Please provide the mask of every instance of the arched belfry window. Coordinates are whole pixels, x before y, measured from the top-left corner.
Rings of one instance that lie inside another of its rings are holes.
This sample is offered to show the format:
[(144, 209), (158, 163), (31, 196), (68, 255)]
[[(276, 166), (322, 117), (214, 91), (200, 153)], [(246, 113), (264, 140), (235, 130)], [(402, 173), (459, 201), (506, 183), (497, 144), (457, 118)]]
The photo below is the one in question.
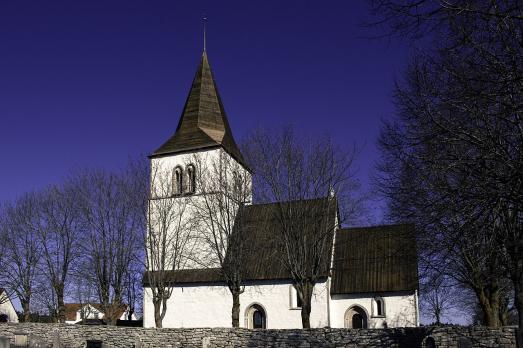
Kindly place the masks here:
[(236, 197), (237, 196), (241, 194), (242, 186), (241, 181), (242, 179), (239, 173), (235, 171), (233, 171), (232, 174), (232, 185), (233, 193)]
[(174, 170), (173, 175), (173, 194), (178, 195), (182, 194), (183, 190), (183, 170), (181, 167), (177, 166)]
[(187, 166), (187, 193), (195, 193), (196, 189), (196, 182), (195, 169), (194, 165), (191, 164)]

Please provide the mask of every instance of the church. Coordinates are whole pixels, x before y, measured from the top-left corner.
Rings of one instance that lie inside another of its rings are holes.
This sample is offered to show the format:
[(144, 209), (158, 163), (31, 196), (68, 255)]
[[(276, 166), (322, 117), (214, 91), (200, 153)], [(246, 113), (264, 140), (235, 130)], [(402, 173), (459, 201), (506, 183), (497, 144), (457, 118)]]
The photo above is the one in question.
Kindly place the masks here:
[[(390, 225), (350, 228), (339, 227), (337, 213), (335, 209), (324, 218), (331, 219), (334, 227), (329, 237), (329, 246), (320, 278), (313, 290), (310, 319), (311, 327), (363, 328), (410, 327), (419, 325), (418, 294), (418, 270), (415, 233), (412, 225)], [(167, 200), (171, 202), (198, 200), (206, 193), (201, 188), (202, 172), (199, 167), (212, 166), (225, 160), (235, 164), (240, 174), (252, 181), (251, 173), (234, 138), (204, 49), (204, 51), (174, 135), (150, 156), (151, 168), (160, 168), (168, 180), (167, 184), (151, 179), (151, 199), (158, 201)], [(271, 233), (258, 218), (272, 209), (271, 204), (253, 204), (250, 196), (245, 205), (245, 215), (253, 234), (246, 237), (253, 252), (246, 260), (247, 268), (253, 268), (243, 280), (244, 290), (240, 297), (240, 327), (255, 329), (290, 329), (302, 327), (300, 303), (290, 275), (279, 263), (276, 250), (270, 250)], [(206, 327), (231, 327), (232, 298), (219, 269), (211, 265), (187, 260), (178, 264), (174, 270), (166, 270), (172, 282), (167, 285), (172, 293), (168, 301), (162, 327), (183, 328)], [(143, 280), (144, 294), (143, 307), (144, 327), (156, 327), (151, 285), (146, 273)], [(191, 248), (194, 255), (205, 255), (206, 245), (195, 243)], [(190, 229), (187, 243), (198, 239), (199, 228)], [(184, 220), (191, 221), (191, 209), (184, 209)], [(322, 199), (303, 202), (309, 205), (320, 204)]]

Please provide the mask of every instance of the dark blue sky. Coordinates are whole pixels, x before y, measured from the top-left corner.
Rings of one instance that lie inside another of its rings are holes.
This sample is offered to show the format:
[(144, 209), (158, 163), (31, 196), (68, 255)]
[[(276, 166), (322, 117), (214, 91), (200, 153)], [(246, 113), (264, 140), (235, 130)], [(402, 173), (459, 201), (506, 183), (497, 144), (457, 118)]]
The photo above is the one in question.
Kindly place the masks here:
[(0, 2), (0, 201), (14, 198), (24, 192), (57, 182), (72, 170), (83, 167), (117, 168), (124, 166), (129, 157), (152, 152), (174, 132), (202, 51), (202, 14), (209, 17), (207, 52), (237, 142), (255, 126), (271, 127), (291, 123), (299, 130), (312, 135), (328, 133), (343, 147), (358, 143), (363, 149), (357, 163), (358, 175), (367, 189), (370, 172), (377, 157), (376, 142), (382, 118), (390, 117), (394, 110), (391, 97), (394, 79), (400, 76), (408, 61), (409, 47), (402, 41), (373, 40), (366, 38), (375, 34), (360, 24), (372, 20), (366, 1), (73, 1), (40, 1), (6, 0)]

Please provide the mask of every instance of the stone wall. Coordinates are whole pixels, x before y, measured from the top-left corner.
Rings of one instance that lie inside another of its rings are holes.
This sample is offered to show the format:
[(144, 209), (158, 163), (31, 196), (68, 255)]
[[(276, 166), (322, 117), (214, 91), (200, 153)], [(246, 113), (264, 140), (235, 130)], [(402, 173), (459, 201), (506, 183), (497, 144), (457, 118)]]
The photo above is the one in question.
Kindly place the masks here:
[(481, 327), (434, 327), (379, 329), (320, 329), (298, 330), (258, 330), (219, 328), (181, 329), (154, 329), (55, 324), (44, 324), (29, 323), (25, 324), (0, 324), (0, 337), (8, 337), (13, 345), (15, 334), (27, 334), (30, 343), (33, 347), (44, 348), (75, 348), (86, 347), (86, 340), (102, 340), (104, 347), (119, 348), (197, 347), (202, 348), (241, 347), (358, 347), (423, 347), (427, 337), (433, 337), (437, 347), (445, 348), (486, 347), (498, 347), (503, 348), (516, 347), (516, 328), (507, 328), (493, 329)]

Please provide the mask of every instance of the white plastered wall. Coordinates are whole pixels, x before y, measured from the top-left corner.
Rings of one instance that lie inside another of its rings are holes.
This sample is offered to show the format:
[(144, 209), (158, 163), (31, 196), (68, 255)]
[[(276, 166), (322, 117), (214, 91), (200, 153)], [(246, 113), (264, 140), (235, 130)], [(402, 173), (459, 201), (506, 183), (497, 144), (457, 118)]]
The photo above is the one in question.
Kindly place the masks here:
[[(178, 200), (184, 208), (183, 216), (180, 225), (187, 225), (194, 220), (194, 205), (201, 204), (202, 197), (201, 185), (203, 179), (199, 176), (204, 176), (203, 180), (212, 180), (212, 175), (223, 175), (224, 171), (236, 170), (245, 176), (247, 182), (252, 186), (251, 174), (220, 147), (207, 150), (179, 154), (151, 159), (151, 170), (152, 174), (151, 183), (151, 196), (155, 200), (155, 193), (159, 192), (164, 199)], [(192, 235), (184, 253), (187, 257), (179, 268), (184, 269), (215, 267), (219, 266), (216, 260), (212, 260), (215, 255), (204, 242), (202, 237), (206, 231), (204, 225), (192, 226), (188, 232)], [(175, 168), (180, 167), (185, 171), (188, 165), (196, 166), (196, 190), (194, 194), (177, 196), (173, 197), (173, 184), (172, 179)], [(152, 220), (155, 215), (154, 204), (152, 202), (150, 214)], [(227, 178), (232, 178), (232, 173), (227, 173)], [(253, 197), (249, 197), (247, 203), (251, 203)]]
[[(199, 285), (195, 286), (175, 286), (172, 296), (168, 301), (168, 307), (166, 315), (163, 321), (163, 327), (185, 328), (192, 327), (231, 327), (232, 297), (227, 287), (219, 285)], [(245, 291), (240, 297), (240, 327), (246, 327), (246, 312), (252, 304), (259, 304), (266, 310), (266, 324), (268, 329), (282, 329), (301, 328), (301, 310), (291, 308), (291, 283), (287, 281), (261, 282), (261, 281), (245, 287)], [(310, 319), (311, 327), (324, 327), (328, 325), (328, 319), (327, 300), (329, 295), (326, 282), (316, 284), (312, 300), (312, 307)], [(144, 288), (144, 327), (154, 327), (154, 310), (152, 305), (150, 289)]]
[(384, 308), (385, 312), (383, 317), (377, 317), (376, 312), (375, 305), (373, 300), (377, 294), (354, 294), (332, 295), (330, 303), (330, 313), (331, 327), (336, 328), (343, 328), (345, 325), (345, 314), (348, 309), (354, 306), (358, 306), (366, 311), (368, 328), (384, 328), (384, 321), (388, 327), (410, 327), (417, 326), (417, 298), (414, 292), (409, 293), (391, 292), (379, 296), (384, 302)]

